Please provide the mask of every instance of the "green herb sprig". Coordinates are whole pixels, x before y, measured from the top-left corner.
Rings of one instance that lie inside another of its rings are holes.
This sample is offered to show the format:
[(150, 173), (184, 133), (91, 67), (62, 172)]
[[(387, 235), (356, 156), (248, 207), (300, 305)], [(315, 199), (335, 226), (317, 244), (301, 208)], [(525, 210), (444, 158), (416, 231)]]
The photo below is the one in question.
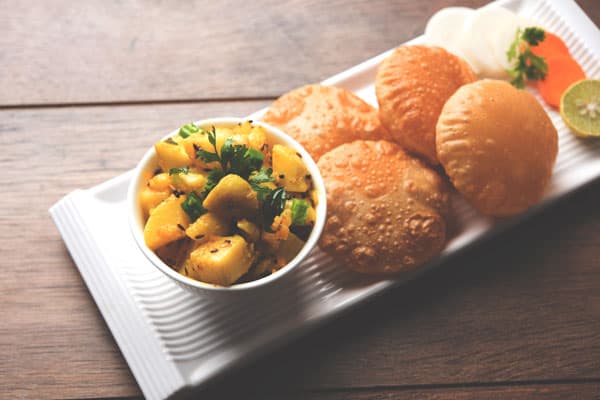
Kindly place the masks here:
[(273, 222), (274, 218), (282, 213), (284, 209), (287, 196), (286, 191), (284, 187), (280, 187), (267, 194), (262, 204), (263, 218), (263, 225), (264, 229), (268, 232), (272, 232), (271, 225)]
[(213, 126), (207, 133), (208, 140), (215, 151), (210, 151), (200, 148), (196, 148), (196, 157), (207, 163), (215, 162), (219, 162), (224, 176), (232, 173), (238, 175), (247, 180), (248, 180), (251, 173), (260, 169), (264, 159), (264, 155), (259, 151), (249, 148), (245, 145), (234, 144), (232, 138), (228, 138), (221, 147), (220, 153), (217, 148), (215, 127)]
[(261, 168), (257, 173), (249, 177), (248, 181), (253, 189), (257, 194), (259, 201), (264, 201), (265, 199), (273, 190), (265, 186), (260, 185), (269, 182), (274, 182), (275, 180), (272, 176), (272, 168), (264, 169), (266, 168)]
[(208, 174), (203, 194), (204, 197), (212, 190), (225, 175), (223, 171), (217, 168), (213, 168)]
[(234, 143), (232, 138), (227, 138), (219, 150), (217, 144), (217, 136), (216, 129), (213, 125), (210, 130), (198, 129), (202, 134), (206, 134), (213, 151), (206, 150), (195, 145), (196, 157), (207, 163), (217, 162), (221, 165), (212, 169), (208, 175), (204, 190), (201, 197), (192, 192), (182, 205), (192, 220), (206, 212), (202, 205), (201, 199), (205, 197), (210, 193), (223, 177), (229, 174), (236, 174), (248, 181), (252, 188), (257, 194), (257, 198), (261, 203), (264, 227), (267, 231), (271, 231), (271, 225), (275, 217), (281, 214), (285, 207), (286, 192), (284, 187), (272, 189), (261, 184), (276, 181), (272, 176), (272, 168), (262, 168), (264, 157), (263, 153), (248, 146)]
[(536, 46), (545, 39), (545, 33), (543, 29), (535, 27), (528, 27), (526, 28), (517, 30), (514, 40), (506, 54), (512, 66), (507, 72), (511, 78), (511, 84), (518, 88), (524, 88), (527, 80), (541, 80), (545, 79), (548, 68), (544, 58), (536, 55), (532, 52), (530, 46)]
[(186, 174), (188, 174), (189, 170), (189, 166), (183, 166), (185, 167), (181, 167), (173, 168), (169, 169), (169, 175), (173, 175), (181, 173)]
[(190, 192), (187, 196), (185, 200), (180, 205), (187, 214), (192, 222), (194, 221), (202, 215), (208, 211), (202, 206), (202, 199), (194, 192)]

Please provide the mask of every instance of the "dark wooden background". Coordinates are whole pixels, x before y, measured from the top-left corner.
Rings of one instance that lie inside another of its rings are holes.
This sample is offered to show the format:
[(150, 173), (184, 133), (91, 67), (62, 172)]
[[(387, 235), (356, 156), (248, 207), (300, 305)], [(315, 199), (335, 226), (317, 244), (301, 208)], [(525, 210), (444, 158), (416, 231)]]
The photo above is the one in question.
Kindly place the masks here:
[[(0, 256), (0, 399), (98, 398), (135, 397), (141, 394), (46, 210), (70, 190), (93, 186), (131, 168), (157, 137), (189, 120), (215, 116), (243, 116), (270, 103), (278, 95), (301, 84), (318, 81), (422, 33), (427, 18), (440, 7), (451, 5), (481, 6), (485, 0), (305, 1), (77, 1), (57, 0), (30, 2), (0, 0)], [(596, 183), (505, 235), (418, 280), (362, 306), (291, 345), (215, 382), (201, 395), (207, 398), (385, 399), (600, 399), (600, 185)], [(577, 1), (596, 24), (600, 23), (600, 3), (595, 0)]]

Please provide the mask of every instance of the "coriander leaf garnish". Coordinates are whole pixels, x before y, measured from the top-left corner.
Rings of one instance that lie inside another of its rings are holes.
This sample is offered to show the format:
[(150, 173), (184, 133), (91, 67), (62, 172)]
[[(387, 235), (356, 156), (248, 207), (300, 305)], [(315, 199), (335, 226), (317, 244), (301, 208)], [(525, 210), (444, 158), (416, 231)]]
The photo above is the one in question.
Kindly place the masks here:
[(202, 160), (207, 163), (218, 161), (220, 161), (220, 157), (215, 153), (199, 148), (196, 153), (197, 158), (201, 159)]
[[(274, 208), (273, 204), (281, 201), (282, 195), (284, 199), (282, 208), (285, 204), (285, 190), (282, 188), (274, 190), (260, 184), (274, 181), (271, 168), (267, 169), (263, 168), (264, 154), (259, 151), (249, 147), (244, 144), (235, 144), (234, 139), (230, 137), (226, 139), (219, 150), (217, 147), (217, 136), (215, 127), (213, 126), (210, 131), (205, 131), (209, 142), (213, 148), (213, 152), (196, 146), (196, 157), (207, 163), (216, 162), (220, 163), (220, 168), (213, 168), (208, 176), (203, 193), (204, 198), (215, 187), (224, 176), (231, 174), (235, 174), (248, 181), (253, 189), (256, 193), (259, 201), (270, 204), (265, 207), (273, 212), (280, 207)], [(275, 216), (280, 214), (283, 208), (277, 214), (271, 215), (269, 224), (270, 224)]]
[(272, 172), (271, 168), (266, 169), (262, 167), (257, 173), (249, 177), (248, 181), (253, 189), (257, 194), (258, 200), (262, 202), (273, 190), (268, 187), (260, 185), (263, 183), (274, 182), (275, 179), (271, 176)]
[(225, 170), (227, 165), (231, 160), (234, 156), (235, 152), (235, 149), (233, 143), (233, 139), (230, 137), (226, 139), (224, 143), (221, 147), (221, 153), (220, 155), (221, 159), (221, 163), (223, 170)]
[(240, 176), (247, 180), (251, 173), (260, 169), (265, 156), (261, 152), (246, 146), (247, 145), (234, 144), (233, 138), (227, 138), (221, 147), (220, 153), (217, 148), (216, 128), (213, 126), (211, 131), (207, 131), (208, 140), (215, 151), (210, 151), (200, 148), (196, 148), (196, 157), (208, 163), (213, 162), (219, 162), (222, 170), (226, 175), (232, 173)]
[(189, 170), (189, 167), (187, 166), (183, 166), (185, 167), (171, 168), (169, 171), (169, 175), (172, 175), (180, 173), (187, 174), (188, 174)]
[(202, 201), (200, 197), (194, 192), (190, 192), (184, 201), (181, 205), (182, 209), (186, 212), (192, 222), (193, 222), (202, 215), (208, 211), (202, 206)]
[(190, 136), (191, 134), (198, 133), (201, 129), (192, 122), (181, 127), (178, 133), (182, 138), (186, 138)]
[(271, 225), (275, 217), (281, 214), (285, 207), (286, 196), (286, 192), (284, 187), (280, 187), (270, 192), (266, 197), (262, 204), (263, 218), (264, 229), (268, 232), (272, 232)]
[(528, 27), (523, 30), (518, 28), (514, 40), (506, 54), (512, 66), (507, 72), (512, 79), (511, 84), (518, 88), (524, 88), (527, 80), (541, 80), (545, 79), (547, 72), (547, 65), (543, 57), (537, 56), (531, 51), (530, 46), (536, 46), (545, 39), (545, 33), (543, 29), (535, 27)]
[(233, 145), (233, 152), (230, 162), (229, 160), (230, 168), (230, 172), (239, 175), (245, 179), (247, 179), (252, 172), (261, 168), (264, 156), (261, 152), (243, 145)]
[(543, 29), (535, 27), (527, 27), (523, 32), (522, 37), (529, 45), (533, 46), (537, 46), (541, 42), (545, 40), (545, 32)]
[(252, 148), (248, 148), (244, 153), (244, 163), (245, 168), (249, 171), (248, 174), (253, 171), (260, 169), (262, 165), (264, 158), (264, 154), (261, 152)]
[(204, 189), (203, 194), (204, 198), (219, 182), (225, 175), (221, 170), (217, 168), (213, 168), (210, 172), (207, 177), (207, 180)]
[(292, 224), (298, 225), (302, 225), (306, 223), (306, 221), (308, 214), (309, 205), (307, 201), (296, 199), (294, 199), (292, 203), (291, 209), (292, 213)]
[(271, 176), (273, 171), (272, 168), (261, 168), (257, 173), (249, 177), (249, 181), (251, 184), (253, 183), (257, 184), (269, 182), (273, 182), (276, 180)]

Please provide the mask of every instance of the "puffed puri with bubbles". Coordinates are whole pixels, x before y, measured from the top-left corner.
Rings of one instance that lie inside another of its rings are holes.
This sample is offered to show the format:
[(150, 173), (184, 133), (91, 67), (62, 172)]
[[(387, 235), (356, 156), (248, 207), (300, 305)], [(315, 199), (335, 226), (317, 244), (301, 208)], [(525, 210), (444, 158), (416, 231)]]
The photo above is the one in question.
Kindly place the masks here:
[(319, 246), (349, 268), (359, 272), (372, 274), (393, 273), (411, 270), (438, 255), (445, 245), (447, 226), (445, 218), (448, 210), (449, 188), (445, 181), (431, 168), (419, 159), (410, 155), (394, 142), (381, 141), (357, 141), (339, 146), (322, 156), (318, 163), (327, 191), (328, 214)]
[(439, 164), (436, 154), (435, 143), (435, 125), (445, 102), (460, 86), (475, 81), (476, 76), (465, 61), (441, 48), (411, 45), (397, 47), (380, 65), (377, 72), (375, 84), (376, 94), (379, 106), (379, 116), (391, 139), (412, 153), (422, 157), (433, 165)]

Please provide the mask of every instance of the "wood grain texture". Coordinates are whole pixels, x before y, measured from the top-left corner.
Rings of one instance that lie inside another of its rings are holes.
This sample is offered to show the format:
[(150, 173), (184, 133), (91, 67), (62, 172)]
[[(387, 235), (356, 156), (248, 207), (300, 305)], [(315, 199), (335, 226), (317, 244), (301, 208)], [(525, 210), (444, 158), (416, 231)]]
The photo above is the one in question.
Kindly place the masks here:
[[(358, 391), (354, 390), (316, 391), (285, 392), (271, 393), (267, 390), (259, 391), (246, 391), (246, 398), (263, 399), (267, 400), (284, 398), (290, 400), (302, 399), (325, 400), (346, 400), (350, 398), (357, 400), (389, 400), (393, 399), (414, 400), (501, 400), (505, 399), (518, 400), (547, 400), (551, 399), (572, 400), (600, 400), (600, 383), (595, 383), (569, 384), (558, 384), (550, 385), (546, 384), (536, 385), (531, 384), (516, 386), (476, 387), (461, 388), (447, 387), (429, 388), (425, 387), (419, 388), (394, 388), (371, 389)], [(234, 392), (226, 389), (204, 394), (206, 398), (233, 399), (239, 398), (239, 392)]]
[[(384, 386), (600, 378), (600, 237), (600, 186), (594, 185), (494, 242), (468, 253), (427, 276), (379, 298), (287, 348), (217, 382), (214, 387), (224, 388), (233, 380), (246, 389), (267, 378), (273, 390), (311, 390)], [(63, 195), (76, 188), (91, 186), (131, 168), (154, 140), (183, 122), (212, 115), (244, 115), (263, 106), (264, 102), (232, 102), (153, 106), (67, 108), (0, 111), (0, 144), (3, 149), (0, 166), (7, 173), (0, 175), (0, 184), (6, 191), (0, 199), (1, 245), (5, 268), (0, 274), (0, 319), (7, 322), (0, 327), (0, 398), (17, 394), (36, 398), (126, 396), (139, 393), (47, 213), (47, 208)]]
[[(427, 18), (433, 11), (450, 1), (364, 1), (360, 0), (308, 1), (201, 1), (172, 2), (150, 1), (101, 1), (75, 2), (67, 0), (51, 0), (33, 4), (15, 0), (2, 0), (0, 9), (11, 11), (0, 14), (3, 33), (0, 37), (0, 61), (3, 67), (0, 75), (0, 105), (106, 102), (276, 96), (297, 86), (318, 81), (399, 44), (421, 33)], [(486, 0), (461, 1), (474, 6), (485, 4)]]
[[(1, 0), (0, 9), (11, 11), (0, 14), (3, 33), (0, 37), (0, 61), (3, 67), (0, 73), (0, 105), (118, 102), (130, 102), (156, 100), (273, 97), (306, 83), (316, 82), (421, 34), (429, 16), (438, 9), (450, 5), (481, 6), (488, 0), (387, 1), (337, 0), (332, 1), (302, 0), (285, 1), (265, 0), (247, 2), (235, 0), (170, 2), (150, 1), (109, 1), (75, 2), (67, 0), (50, 0), (33, 4), (16, 0)], [(577, 0), (596, 23), (600, 16), (596, 0)]]

